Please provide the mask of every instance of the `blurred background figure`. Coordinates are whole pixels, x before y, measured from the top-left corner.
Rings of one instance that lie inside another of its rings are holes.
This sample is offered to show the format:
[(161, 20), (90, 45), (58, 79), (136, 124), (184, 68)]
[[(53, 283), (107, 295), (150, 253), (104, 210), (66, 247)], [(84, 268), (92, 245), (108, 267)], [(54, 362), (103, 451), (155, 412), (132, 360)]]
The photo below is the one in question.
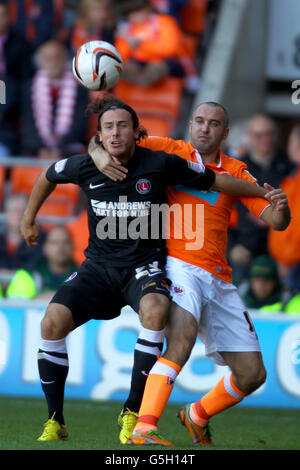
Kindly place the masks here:
[(9, 20), (9, 12), (7, 2), (0, 0), (0, 80), (4, 81), (6, 88), (6, 102), (0, 105), (0, 156), (5, 156), (14, 155), (20, 150), (19, 139), (19, 122), (20, 104), (22, 85), (24, 81), (30, 78), (32, 71), (30, 56), (29, 45), (24, 37), (20, 34), (12, 30)]
[(188, 5), (189, 1), (190, 0), (150, 0), (150, 2), (154, 8), (156, 12), (173, 16), (179, 24), (181, 23), (181, 19), (180, 15), (181, 11), (184, 6)]
[(288, 228), (283, 232), (276, 233), (272, 230), (269, 231), (269, 235), (268, 246), (270, 254), (274, 257), (278, 264), (280, 274), (282, 278), (289, 287), (300, 290), (300, 275), (299, 271), (300, 261), (300, 201), (299, 197), (300, 179), (300, 124), (296, 124), (292, 129), (289, 135), (287, 149), (289, 160), (295, 167), (291, 174), (282, 181), (281, 187), (286, 194), (288, 198), (292, 216), (291, 222)]
[(8, 0), (10, 19), (13, 29), (24, 36), (30, 44), (32, 51), (36, 50), (40, 45), (55, 37), (63, 22), (64, 0)]
[[(266, 182), (274, 187), (278, 187), (285, 176), (291, 171), (292, 165), (286, 154), (279, 149), (278, 129), (272, 119), (264, 115), (255, 115), (249, 121), (248, 133), (249, 151), (243, 158), (248, 167), (248, 171), (256, 177), (260, 185)], [(229, 259), (233, 269), (233, 274), (237, 284), (248, 277), (249, 264), (254, 257), (263, 254), (268, 253), (267, 239), (268, 235), (268, 229), (260, 219), (254, 218), (244, 206), (237, 204), (238, 219), (237, 224), (234, 230), (230, 231), (229, 238)]]
[(279, 279), (276, 262), (268, 255), (264, 255), (254, 258), (250, 266), (249, 275), (249, 281), (240, 286), (240, 291), (242, 298), (247, 308), (258, 309), (266, 305), (273, 304), (281, 300), (283, 289)]
[(227, 139), (226, 140), (226, 148), (225, 152), (232, 157), (239, 159), (244, 159), (249, 151), (249, 147), (248, 128), (249, 124), (247, 119), (235, 122), (230, 125), (230, 131)]
[(78, 4), (78, 8), (74, 23), (71, 27), (63, 28), (58, 36), (66, 45), (72, 54), (72, 56), (83, 43), (94, 40), (102, 40), (114, 44), (115, 26), (116, 19), (115, 14), (115, 8), (113, 2), (110, 0), (81, 0)]
[(58, 226), (48, 231), (43, 249), (43, 257), (35, 263), (34, 263), (26, 270), (18, 270), (7, 289), (6, 296), (10, 298), (33, 298), (37, 299), (50, 300), (62, 283), (78, 269), (78, 265), (73, 261), (73, 245), (71, 236), (69, 232), (65, 227)]
[(37, 52), (36, 59), (38, 68), (33, 78), (27, 85), (25, 89), (22, 104), (22, 149), (24, 154), (47, 158), (49, 152), (49, 158), (67, 156), (84, 151), (86, 143), (87, 121), (85, 115), (85, 110), (88, 103), (88, 92), (76, 82), (69, 67), (67, 52), (66, 48), (59, 42), (52, 40), (42, 45)]
[(115, 44), (122, 56), (125, 64), (123, 76), (124, 80), (146, 87), (148, 87), (168, 76), (184, 77), (184, 70), (178, 59), (178, 53), (180, 46), (181, 31), (175, 19), (168, 15), (164, 15), (155, 13), (150, 2), (146, 0), (135, 0), (122, 3), (122, 11), (126, 20), (120, 23), (116, 36), (116, 40)]
[(41, 230), (39, 237), (39, 242), (38, 246), (31, 248), (27, 246), (20, 232), (20, 225), (28, 200), (28, 196), (22, 193), (8, 196), (5, 201), (4, 208), (4, 222), (1, 226), (0, 241), (0, 273), (4, 287), (17, 269), (23, 268), (27, 268), (41, 258), (43, 243), (45, 239), (45, 233)]

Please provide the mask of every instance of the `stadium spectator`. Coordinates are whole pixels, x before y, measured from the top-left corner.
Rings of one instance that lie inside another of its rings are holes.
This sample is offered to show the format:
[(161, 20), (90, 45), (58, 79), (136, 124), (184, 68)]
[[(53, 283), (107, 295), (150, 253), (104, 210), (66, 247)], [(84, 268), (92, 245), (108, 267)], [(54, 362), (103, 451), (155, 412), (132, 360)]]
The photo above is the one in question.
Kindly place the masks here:
[(53, 154), (66, 156), (84, 151), (86, 140), (87, 125), (84, 112), (88, 103), (88, 91), (77, 83), (68, 67), (67, 51), (63, 45), (56, 41), (48, 41), (38, 49), (36, 59), (37, 59), (38, 69), (33, 78), (25, 87), (22, 105), (22, 147), (25, 154), (35, 156), (41, 154), (46, 156), (48, 151)]
[(6, 89), (6, 101), (0, 104), (0, 155), (6, 156), (11, 155), (16, 155), (20, 149), (18, 143), (19, 120), (21, 92), (23, 82), (31, 77), (32, 71), (29, 50), (29, 46), (25, 38), (11, 29), (9, 22), (8, 8), (5, 1), (1, 0), (0, 3), (0, 80), (4, 81)]
[(162, 14), (166, 14), (174, 17), (178, 23), (179, 25), (181, 21), (180, 16), (180, 12), (183, 7), (187, 5), (189, 0), (150, 0), (150, 2), (153, 6), (156, 12), (158, 12)]
[(226, 144), (226, 152), (231, 156), (243, 160), (246, 156), (249, 149), (248, 128), (248, 119), (244, 120), (240, 120), (232, 124), (230, 129), (230, 133), (228, 136)]
[(10, 21), (14, 30), (22, 34), (29, 42), (31, 46), (31, 50), (34, 51), (44, 43), (49, 40), (55, 37), (62, 24), (63, 18), (64, 0), (8, 0), (10, 12)]
[(18, 270), (14, 276), (6, 291), (6, 297), (11, 298), (30, 298), (50, 300), (58, 289), (67, 278), (77, 271), (78, 266), (73, 259), (73, 245), (71, 236), (68, 230), (62, 226), (58, 226), (48, 231), (43, 248), (43, 257), (26, 270)]
[(89, 41), (96, 40), (102, 40), (114, 44), (115, 24), (115, 16), (113, 4), (111, 0), (82, 0), (79, 3), (78, 12), (78, 16), (71, 28), (63, 28), (59, 35), (59, 37), (66, 45), (73, 55), (81, 45)]
[(156, 14), (151, 5), (147, 0), (135, 0), (130, 2), (124, 2), (122, 8), (127, 20), (120, 23), (116, 35), (116, 40), (115, 45), (123, 57), (124, 63), (123, 79), (130, 82), (146, 87), (150, 86), (168, 76), (183, 77), (185, 72), (177, 56), (181, 46), (181, 31), (174, 18), (167, 15)]
[(20, 229), (20, 225), (28, 200), (28, 196), (24, 194), (20, 193), (6, 197), (4, 205), (4, 212), (5, 220), (1, 227), (2, 229), (0, 235), (0, 272), (2, 276), (8, 276), (8, 279), (18, 268), (28, 268), (42, 256), (42, 249), (45, 238), (45, 233), (41, 230), (39, 238), (39, 245), (31, 249), (27, 246), (22, 236)]
[(249, 280), (239, 286), (239, 292), (247, 308), (258, 309), (266, 305), (272, 304), (281, 300), (283, 292), (283, 287), (281, 284), (278, 274), (276, 262), (268, 255), (262, 255), (255, 258), (250, 265), (249, 276)]
[(282, 181), (281, 186), (289, 198), (292, 216), (291, 224), (286, 231), (277, 233), (271, 230), (269, 231), (268, 248), (271, 255), (277, 261), (280, 275), (291, 288), (296, 287), (300, 290), (298, 267), (300, 264), (300, 201), (299, 197), (300, 179), (300, 123), (292, 128), (288, 140), (287, 151), (290, 162), (295, 165), (293, 172)]
[[(288, 159), (286, 154), (279, 150), (278, 145), (278, 131), (276, 125), (268, 116), (262, 115), (255, 115), (249, 121), (248, 133), (249, 147), (249, 152), (243, 157), (243, 162), (247, 164), (248, 171), (256, 177), (259, 184), (267, 182), (274, 187), (278, 187), (283, 179), (291, 170), (292, 166)], [(259, 255), (268, 253), (267, 239), (268, 237), (268, 228), (264, 222), (253, 217), (240, 203), (237, 207), (238, 215), (238, 220), (236, 228), (229, 232), (229, 259), (233, 269), (233, 274), (237, 283), (240, 283), (243, 279), (247, 279), (251, 260), (255, 257)]]

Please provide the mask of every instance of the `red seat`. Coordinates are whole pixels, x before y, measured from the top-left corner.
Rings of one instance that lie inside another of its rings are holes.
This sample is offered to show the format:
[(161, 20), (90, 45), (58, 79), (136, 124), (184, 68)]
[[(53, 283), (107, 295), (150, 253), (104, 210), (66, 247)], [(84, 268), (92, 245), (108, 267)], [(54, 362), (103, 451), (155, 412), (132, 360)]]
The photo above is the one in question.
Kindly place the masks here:
[(114, 92), (117, 97), (127, 103), (135, 110), (147, 129), (149, 135), (168, 136), (174, 131), (177, 120), (179, 116), (180, 103), (183, 86), (183, 81), (177, 78), (169, 77), (162, 80), (156, 84), (149, 87), (143, 87), (120, 80), (116, 86)]
[[(79, 187), (73, 184), (61, 184), (56, 186), (55, 190), (51, 194), (44, 203), (39, 212), (39, 215), (62, 216), (70, 216), (75, 214), (79, 196)], [(10, 178), (11, 184), (11, 193), (18, 193), (22, 192), (30, 195), (33, 187), (37, 179), (43, 170), (43, 168), (37, 167), (16, 167), (12, 169)]]

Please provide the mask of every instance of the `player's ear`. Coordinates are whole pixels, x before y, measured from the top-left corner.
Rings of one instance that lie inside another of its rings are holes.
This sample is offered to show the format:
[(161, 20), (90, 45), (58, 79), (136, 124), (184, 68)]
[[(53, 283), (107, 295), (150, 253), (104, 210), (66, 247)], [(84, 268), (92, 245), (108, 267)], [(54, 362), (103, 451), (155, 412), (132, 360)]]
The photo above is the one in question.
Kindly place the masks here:
[(226, 140), (228, 136), (229, 132), (229, 128), (227, 128), (229, 127), (225, 128), (223, 135), (223, 140)]
[(97, 134), (99, 138), (99, 141), (102, 142), (102, 134), (100, 130), (99, 131), (98, 129)]

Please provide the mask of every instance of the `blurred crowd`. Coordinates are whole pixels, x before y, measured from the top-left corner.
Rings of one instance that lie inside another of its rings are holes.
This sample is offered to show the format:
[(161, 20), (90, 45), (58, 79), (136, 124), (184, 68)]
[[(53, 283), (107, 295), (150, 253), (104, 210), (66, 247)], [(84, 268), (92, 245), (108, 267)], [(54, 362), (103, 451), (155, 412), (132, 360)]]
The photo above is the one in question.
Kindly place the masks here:
[[(0, 165), (0, 200), (2, 217), (0, 227), (0, 297), (19, 298), (50, 298), (62, 281), (72, 274), (84, 259), (83, 252), (87, 244), (88, 234), (83, 198), (77, 187), (71, 188), (67, 185), (57, 188), (43, 207), (40, 216), (44, 218), (38, 247), (28, 249), (20, 235), (20, 222), (33, 184), (41, 169), (22, 165), (22, 156), (49, 161), (86, 151), (89, 140), (95, 130), (95, 122), (84, 113), (88, 104), (96, 95), (78, 85), (71, 72), (71, 61), (78, 47), (89, 40), (103, 40), (114, 44), (124, 59), (124, 71), (122, 79), (112, 92), (133, 106), (152, 135), (167, 135), (181, 139), (179, 124), (182, 114), (182, 102), (185, 109), (201, 86), (201, 69), (218, 12), (220, 0), (6, 0), (0, 0), (0, 79), (6, 84), (6, 103), (0, 105), (0, 157), (19, 157), (20, 165)], [(266, 182), (275, 187), (281, 186), (288, 196), (293, 217), (290, 227), (284, 232), (271, 231), (258, 219), (254, 219), (243, 205), (238, 205), (232, 216), (228, 242), (228, 259), (233, 269), (233, 279), (248, 307), (269, 311), (300, 312), (300, 226), (297, 205), (297, 184), (300, 179), (300, 125), (291, 129), (287, 145), (284, 149), (276, 123), (268, 116), (259, 114), (232, 126), (226, 150), (230, 155), (244, 160), (261, 185)], [(51, 222), (51, 216), (67, 220), (68, 223)]]

